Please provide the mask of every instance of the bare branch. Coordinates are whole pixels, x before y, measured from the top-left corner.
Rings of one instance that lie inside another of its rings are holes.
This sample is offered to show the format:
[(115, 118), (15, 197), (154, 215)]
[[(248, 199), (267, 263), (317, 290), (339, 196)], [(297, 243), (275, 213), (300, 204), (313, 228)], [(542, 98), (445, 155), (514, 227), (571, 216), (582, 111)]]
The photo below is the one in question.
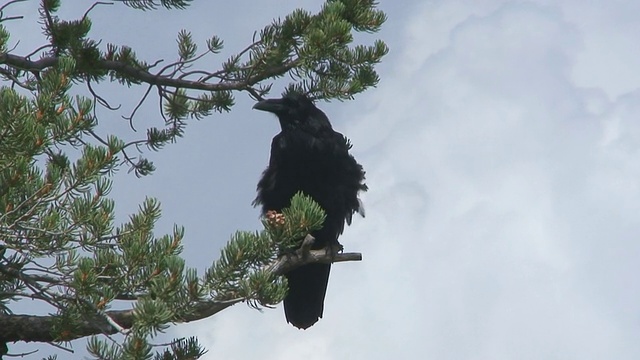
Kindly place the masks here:
[(124, 116), (122, 116), (122, 118), (129, 121), (130, 126), (133, 131), (137, 131), (136, 130), (133, 125), (133, 119), (136, 113), (141, 107), (153, 88), (153, 85), (149, 85), (147, 89), (144, 94), (128, 117)]
[(0, 13), (2, 13), (6, 7), (7, 7), (15, 3), (27, 1), (28, 0), (13, 0), (6, 3), (0, 7)]
[(87, 87), (92, 95), (96, 101), (98, 103), (104, 107), (110, 110), (118, 110), (121, 106), (120, 104), (116, 107), (110, 105), (107, 100), (97, 94), (91, 85), (91, 81), (88, 80), (86, 84), (87, 84)]
[(37, 348), (36, 350), (35, 350), (28, 352), (16, 354), (12, 354), (10, 353), (5, 354), (6, 357), (24, 357), (35, 353), (39, 351)]
[(83, 22), (84, 21), (92, 10), (99, 5), (114, 5), (114, 3), (112, 2), (103, 2), (97, 1), (99, 2), (96, 2), (90, 7), (86, 10), (82, 18)]
[(1, 17), (0, 22), (4, 21), (15, 20), (22, 19), (25, 17), (23, 16), (11, 16), (9, 17), (2, 18)]
[(17, 85), (22, 88), (30, 91), (34, 91), (37, 87), (33, 86), (21, 81), (12, 74), (9, 70), (2, 68), (0, 68), (0, 75), (2, 75), (11, 80), (13, 84)]

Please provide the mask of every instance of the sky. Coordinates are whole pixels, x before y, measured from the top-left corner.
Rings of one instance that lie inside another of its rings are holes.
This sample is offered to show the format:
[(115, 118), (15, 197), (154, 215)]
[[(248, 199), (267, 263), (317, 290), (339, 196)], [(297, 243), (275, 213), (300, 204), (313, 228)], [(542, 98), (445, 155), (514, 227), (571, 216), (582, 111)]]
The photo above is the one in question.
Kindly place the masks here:
[[(209, 319), (172, 327), (169, 337), (197, 336), (209, 351), (203, 359), (411, 359), (640, 359), (640, 282), (636, 279), (640, 269), (640, 121), (640, 46), (640, 1), (576, 1), (435, 0), (431, 1), (380, 1), (389, 18), (381, 33), (359, 37), (362, 41), (385, 40), (391, 51), (379, 66), (380, 85), (348, 102), (318, 103), (339, 130), (355, 144), (352, 153), (365, 167), (370, 190), (362, 196), (368, 217), (355, 220), (340, 239), (347, 251), (363, 252), (364, 261), (333, 265), (323, 319), (305, 332), (287, 325), (281, 308), (259, 312), (239, 304)], [(235, 110), (190, 124), (183, 140), (156, 154), (148, 154), (158, 168), (154, 175), (140, 180), (125, 172), (118, 174), (112, 195), (123, 221), (147, 195), (159, 198), (164, 208), (158, 234), (170, 231), (174, 223), (186, 226), (185, 257), (190, 266), (203, 270), (217, 257), (220, 247), (236, 229), (259, 229), (259, 211), (251, 207), (257, 181), (267, 163), (270, 140), (278, 131), (277, 120), (253, 110), (247, 94), (238, 94)], [(118, 5), (97, 7), (92, 13), (94, 37), (134, 47), (140, 57), (175, 59), (175, 33), (189, 28), (201, 42), (213, 33), (226, 40), (228, 55), (248, 45), (254, 30), (298, 7), (317, 11), (322, 1), (275, 1), (198, 2), (185, 11), (136, 12)], [(42, 43), (38, 25), (26, 18), (13, 26), (24, 50)], [(129, 109), (142, 90), (106, 86), (105, 95)], [(65, 1), (62, 14), (75, 18), (86, 11), (86, 2)], [(158, 124), (157, 107), (148, 106), (139, 124)], [(13, 6), (14, 13), (35, 14), (35, 0)], [(110, 114), (108, 126), (125, 131), (129, 124)], [(225, 56), (211, 59), (215, 70)], [(37, 357), (54, 350), (46, 347)]]

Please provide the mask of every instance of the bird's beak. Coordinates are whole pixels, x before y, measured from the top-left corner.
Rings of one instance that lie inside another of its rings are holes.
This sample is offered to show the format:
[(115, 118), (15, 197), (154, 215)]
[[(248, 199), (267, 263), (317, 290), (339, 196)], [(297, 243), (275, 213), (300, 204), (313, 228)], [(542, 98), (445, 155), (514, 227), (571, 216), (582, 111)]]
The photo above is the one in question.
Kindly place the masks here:
[(273, 113), (277, 113), (275, 114), (282, 112), (284, 109), (284, 105), (281, 99), (267, 99), (257, 102), (253, 107), (253, 109), (270, 112)]

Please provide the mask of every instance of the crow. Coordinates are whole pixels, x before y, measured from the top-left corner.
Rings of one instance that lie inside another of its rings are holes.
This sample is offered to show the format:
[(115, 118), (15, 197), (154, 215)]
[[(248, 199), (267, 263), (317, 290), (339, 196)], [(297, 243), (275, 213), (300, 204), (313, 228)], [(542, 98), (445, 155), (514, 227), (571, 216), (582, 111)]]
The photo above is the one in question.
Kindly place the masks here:
[[(353, 213), (358, 212), (364, 216), (364, 211), (358, 196), (359, 191), (366, 191), (367, 187), (364, 183), (365, 173), (362, 167), (349, 152), (351, 145), (350, 141), (340, 133), (334, 131), (328, 118), (306, 95), (292, 92), (279, 99), (269, 99), (260, 101), (254, 105), (254, 109), (270, 112), (277, 116), (282, 130), (272, 140), (269, 164), (258, 183), (254, 206), (262, 205), (263, 214), (270, 210), (280, 211), (290, 205), (290, 199), (299, 191), (309, 196), (323, 208), (326, 214), (326, 218), (321, 229), (312, 233), (315, 239), (311, 249), (320, 249), (328, 247), (342, 249), (337, 237), (343, 232), (345, 222), (350, 225)], [(323, 315), (323, 308), (331, 264), (309, 264), (293, 270), (285, 274), (288, 281), (289, 290), (284, 302), (285, 315), (287, 322), (300, 329), (305, 329), (316, 323)]]

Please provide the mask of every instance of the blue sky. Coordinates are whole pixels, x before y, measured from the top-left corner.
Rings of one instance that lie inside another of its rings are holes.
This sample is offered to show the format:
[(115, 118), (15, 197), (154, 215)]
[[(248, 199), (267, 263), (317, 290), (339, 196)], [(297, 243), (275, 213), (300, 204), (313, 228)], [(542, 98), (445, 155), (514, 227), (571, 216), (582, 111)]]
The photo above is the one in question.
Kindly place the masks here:
[[(382, 32), (361, 40), (384, 39), (392, 51), (380, 66), (381, 84), (350, 102), (319, 103), (338, 130), (353, 140), (355, 157), (365, 166), (370, 191), (363, 196), (368, 218), (355, 220), (340, 239), (347, 251), (362, 251), (365, 261), (335, 265), (332, 271), (323, 320), (304, 332), (287, 325), (280, 308), (258, 312), (239, 304), (210, 319), (173, 327), (169, 336), (198, 336), (210, 351), (204, 358), (337, 359), (636, 359), (640, 356), (640, 287), (639, 283), (640, 231), (640, 55), (640, 3), (629, 1), (560, 1), (381, 1), (390, 18)], [(267, 164), (269, 143), (279, 128), (274, 118), (251, 110), (252, 101), (244, 94), (237, 94), (237, 105), (230, 114), (215, 115), (190, 125), (183, 140), (151, 155), (159, 170), (151, 177), (141, 179), (118, 173), (113, 193), (122, 220), (149, 194), (163, 202), (164, 216), (157, 233), (167, 232), (176, 223), (186, 226), (185, 255), (189, 264), (203, 270), (217, 255), (220, 247), (236, 229), (258, 229), (258, 211), (250, 205), (260, 173)], [(215, 33), (226, 41), (228, 54), (245, 47), (254, 30), (296, 7), (317, 10), (322, 1), (277, 1), (224, 3), (200, 1), (185, 11), (140, 13), (118, 5), (98, 7), (93, 13), (93, 37), (134, 47), (142, 59), (175, 59), (175, 34), (184, 27), (202, 40)], [(11, 25), (21, 48), (40, 45), (39, 26), (27, 19)], [(104, 88), (106, 96), (130, 109), (141, 89)], [(100, 121), (123, 132), (129, 126), (117, 115), (105, 113)], [(154, 104), (139, 115), (140, 127), (160, 121)], [(84, 13), (86, 2), (66, 1), (62, 13), (74, 16)], [(12, 7), (14, 13), (34, 14), (35, 0)], [(211, 69), (217, 69), (224, 58), (212, 58)]]

